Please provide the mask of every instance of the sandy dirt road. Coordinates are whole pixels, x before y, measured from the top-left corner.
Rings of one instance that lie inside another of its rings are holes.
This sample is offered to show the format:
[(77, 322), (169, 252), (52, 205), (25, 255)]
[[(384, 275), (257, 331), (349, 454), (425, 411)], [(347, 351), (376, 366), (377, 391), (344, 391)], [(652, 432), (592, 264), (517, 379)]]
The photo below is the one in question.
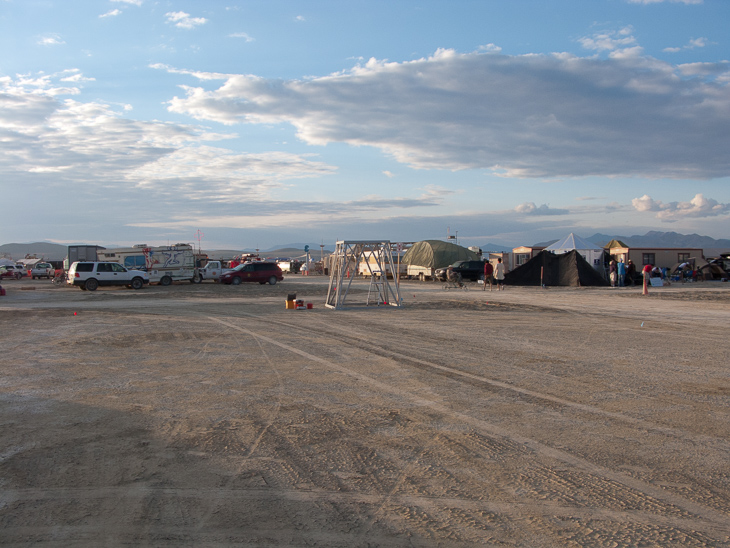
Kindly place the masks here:
[[(3, 284), (9, 295), (0, 299), (0, 345), (4, 362), (0, 386), (0, 544), (10, 546), (349, 546), (730, 546), (730, 375), (727, 347), (730, 312), (730, 284), (708, 283), (656, 289), (646, 298), (636, 289), (563, 289), (509, 288), (504, 292), (444, 291), (436, 283), (403, 283), (404, 308), (373, 307), (339, 311), (325, 310), (325, 279), (292, 277), (275, 286), (178, 285), (134, 290), (112, 288), (89, 292), (28, 280)], [(284, 299), (291, 292), (315, 305), (312, 311), (285, 310)], [(352, 295), (363, 300), (368, 284), (358, 283)]]

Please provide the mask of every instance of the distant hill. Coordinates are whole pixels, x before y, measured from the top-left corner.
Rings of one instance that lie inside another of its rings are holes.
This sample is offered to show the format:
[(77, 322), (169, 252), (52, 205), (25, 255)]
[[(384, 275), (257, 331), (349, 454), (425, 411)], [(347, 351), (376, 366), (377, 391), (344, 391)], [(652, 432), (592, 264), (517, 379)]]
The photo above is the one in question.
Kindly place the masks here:
[[(624, 236), (597, 233), (585, 239), (600, 246), (604, 245), (613, 239), (619, 239), (630, 247), (699, 248), (705, 250), (705, 256), (716, 256), (719, 250), (730, 250), (730, 239), (717, 239), (696, 234), (685, 235), (674, 232), (650, 231), (643, 235)], [(15, 260), (24, 259), (28, 254), (51, 261), (63, 260), (67, 253), (67, 246), (48, 242), (36, 242), (34, 243), (12, 243), (0, 245), (0, 256), (8, 255)], [(304, 243), (294, 243), (275, 246), (265, 250), (259, 250), (259, 254), (264, 257), (296, 257), (304, 255)], [(242, 253), (254, 253), (256, 250), (203, 250), (212, 258), (229, 258)], [(479, 246), (485, 252), (493, 252), (512, 251), (513, 246), (490, 242)], [(309, 244), (312, 258), (317, 259), (321, 252), (319, 244)], [(552, 240), (535, 244), (533, 246), (548, 246), (558, 240)], [(334, 251), (331, 246), (325, 246), (323, 255), (328, 255)], [(102, 245), (110, 249), (118, 246)]]
[(643, 235), (625, 236), (608, 235), (598, 233), (586, 239), (592, 242), (602, 246), (614, 239), (620, 240), (631, 247), (664, 247), (669, 248), (676, 247), (699, 248), (726, 248), (730, 249), (730, 239), (715, 239), (707, 236), (703, 236), (696, 234), (685, 235), (674, 232), (668, 232), (650, 231)]
[[(264, 253), (268, 255), (277, 252), (289, 250), (298, 250), (303, 254), (305, 245), (309, 245), (310, 255), (315, 252), (319, 253), (320, 249), (320, 244), (304, 243), (289, 243), (287, 244), (280, 244), (274, 247), (269, 248), (265, 250), (259, 250), (260, 255)], [(333, 252), (334, 248), (332, 246), (324, 245), (324, 252)]]
[[(36, 242), (34, 243), (12, 243), (0, 245), (0, 256), (7, 255), (14, 260), (22, 259), (29, 255), (51, 261), (61, 261), (67, 256), (67, 245), (56, 244), (48, 242)], [(263, 257), (298, 257), (304, 255), (304, 244), (290, 244), (283, 246), (277, 246), (267, 250), (259, 250), (259, 254)], [(228, 258), (246, 253), (255, 253), (255, 250), (202, 250), (213, 259)], [(310, 255), (315, 259), (319, 258), (321, 251), (319, 245), (310, 244)], [(323, 255), (329, 255), (332, 251), (325, 246)], [(120, 246), (102, 245), (108, 249)]]
[(496, 244), (491, 242), (479, 246), (483, 252), (509, 252), (516, 246), (509, 246), (502, 244)]
[(28, 255), (34, 255), (38, 258), (52, 261), (63, 260), (67, 254), (67, 246), (46, 242), (37, 242), (35, 243), (13, 243), (0, 245), (0, 255), (6, 254), (15, 260), (23, 259)]
[[(630, 247), (682, 248), (697, 248), (706, 250), (715, 249), (730, 249), (730, 239), (716, 239), (709, 237), (695, 234), (685, 235), (674, 232), (668, 232), (650, 231), (643, 235), (623, 236), (625, 235), (612, 235), (597, 233), (585, 239), (597, 245), (602, 247), (614, 239), (620, 240)], [(548, 246), (558, 240), (552, 240), (535, 244), (535, 246)]]

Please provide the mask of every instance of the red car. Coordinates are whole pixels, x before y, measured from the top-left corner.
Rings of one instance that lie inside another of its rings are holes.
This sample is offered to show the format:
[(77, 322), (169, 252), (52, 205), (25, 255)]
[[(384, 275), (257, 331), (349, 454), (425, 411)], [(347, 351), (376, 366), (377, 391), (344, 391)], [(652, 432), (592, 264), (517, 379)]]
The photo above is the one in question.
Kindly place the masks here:
[(238, 285), (244, 282), (257, 282), (261, 284), (269, 283), (270, 285), (274, 285), (279, 281), (283, 281), (283, 274), (281, 269), (276, 263), (268, 262), (249, 262), (237, 266), (232, 270), (224, 272), (220, 277), (220, 283)]

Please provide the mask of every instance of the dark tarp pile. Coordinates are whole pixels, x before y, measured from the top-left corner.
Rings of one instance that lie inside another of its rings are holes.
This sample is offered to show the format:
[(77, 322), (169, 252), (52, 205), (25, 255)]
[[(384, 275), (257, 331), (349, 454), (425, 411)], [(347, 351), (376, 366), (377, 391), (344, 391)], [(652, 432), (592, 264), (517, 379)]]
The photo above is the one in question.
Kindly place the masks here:
[(562, 254), (555, 254), (548, 251), (543, 251), (518, 268), (506, 274), (505, 281), (506, 285), (525, 286), (540, 286), (542, 270), (542, 284), (546, 286), (606, 286), (611, 285), (575, 250)]
[(472, 251), (468, 249), (458, 245), (438, 240), (425, 240), (413, 244), (404, 255), (401, 261), (404, 264), (436, 269), (446, 267), (460, 260), (479, 260), (478, 255)]

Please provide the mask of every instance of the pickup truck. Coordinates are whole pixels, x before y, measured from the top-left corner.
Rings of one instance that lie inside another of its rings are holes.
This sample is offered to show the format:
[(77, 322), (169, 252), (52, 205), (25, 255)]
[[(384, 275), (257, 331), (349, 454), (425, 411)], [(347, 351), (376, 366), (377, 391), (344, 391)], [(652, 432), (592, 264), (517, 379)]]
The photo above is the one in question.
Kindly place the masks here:
[(31, 275), (32, 279), (39, 279), (44, 277), (50, 280), (54, 275), (54, 270), (53, 266), (49, 263), (41, 262), (32, 267), (31, 271)]
[(230, 269), (224, 269), (220, 261), (208, 261), (204, 267), (198, 269), (199, 277), (194, 278), (195, 283), (199, 283), (204, 280), (210, 280), (219, 281), (221, 274)]

